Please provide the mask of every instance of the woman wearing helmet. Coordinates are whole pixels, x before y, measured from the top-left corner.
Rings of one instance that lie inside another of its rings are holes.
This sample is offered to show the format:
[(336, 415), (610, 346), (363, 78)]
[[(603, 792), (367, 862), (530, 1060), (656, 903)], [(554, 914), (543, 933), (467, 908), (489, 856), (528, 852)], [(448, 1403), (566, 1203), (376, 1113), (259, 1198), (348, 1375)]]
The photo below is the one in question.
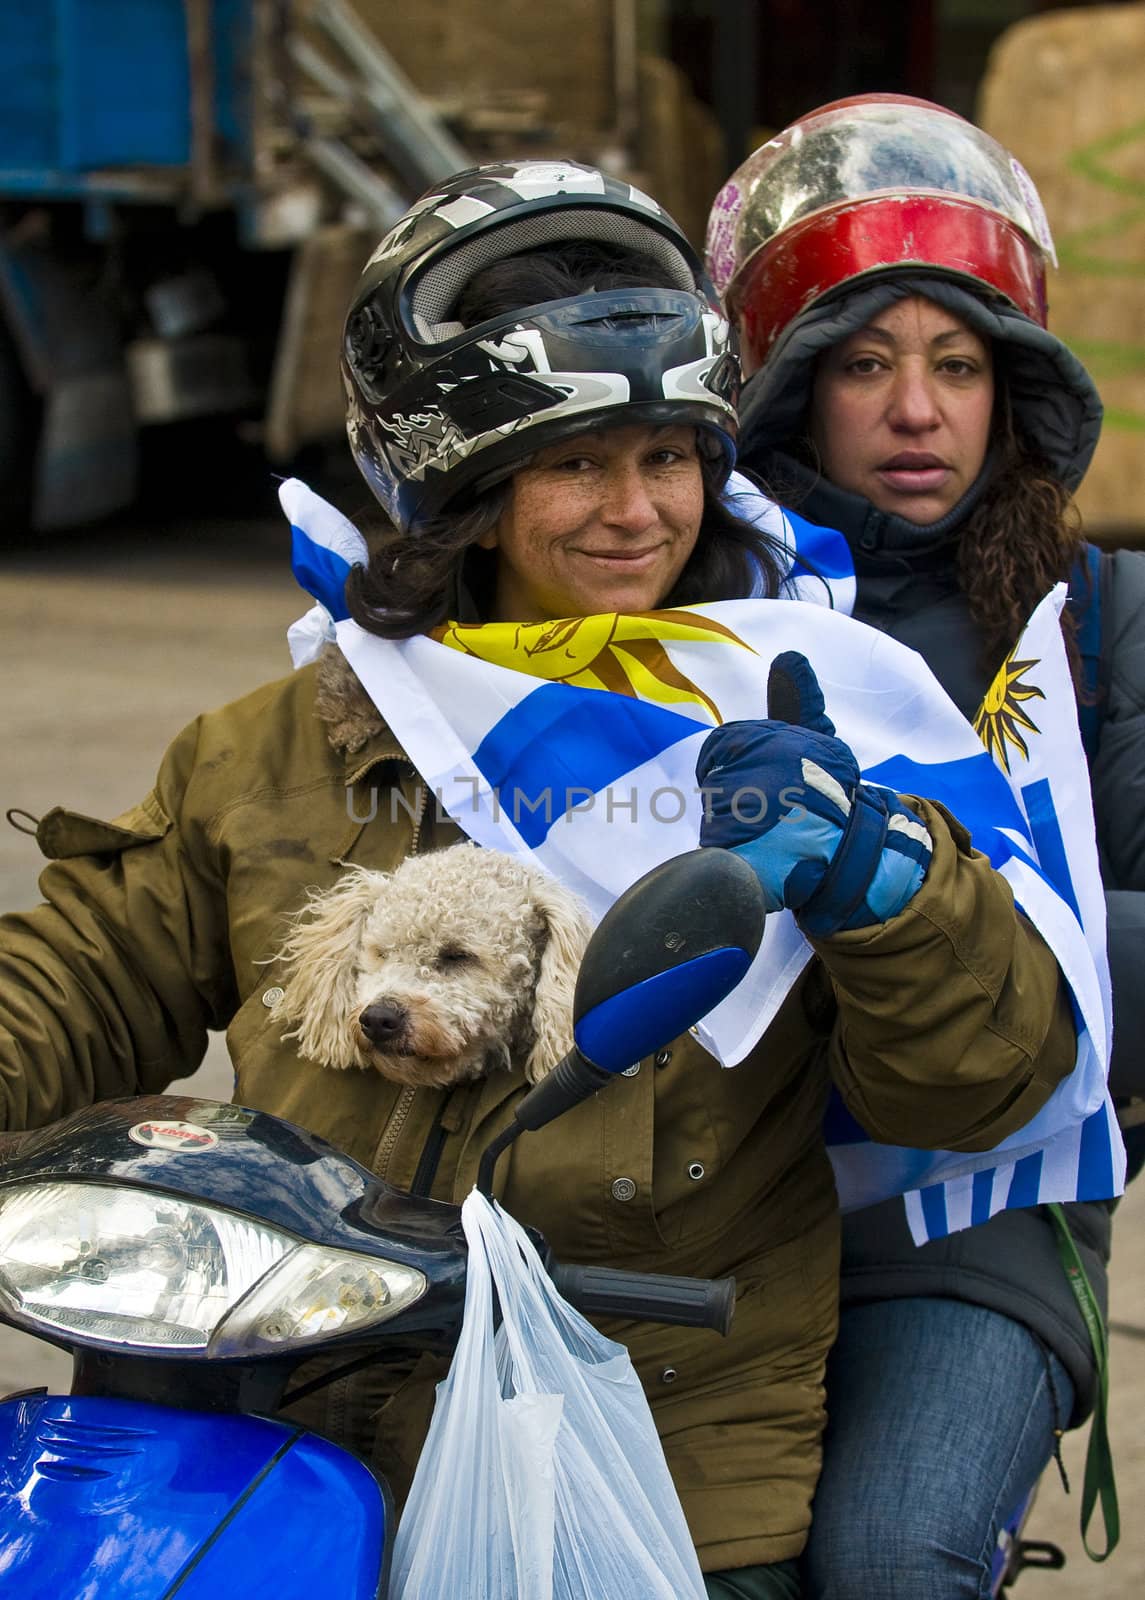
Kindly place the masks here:
[[(1117, 976), (1139, 968), (1145, 933), (1145, 559), (1125, 552), (1104, 558), (1084, 545), (1070, 498), (1096, 446), (1102, 407), (1085, 369), (1046, 328), (1046, 268), (1053, 246), (1036, 189), (1017, 161), (981, 131), (944, 108), (901, 96), (871, 94), (814, 110), (755, 153), (732, 177), (711, 211), (708, 264), (742, 340), (748, 381), (741, 409), (741, 457), (785, 503), (845, 534), (858, 582), (854, 615), (915, 648), (971, 720), (1035, 605), (1059, 580), (1071, 584), (1063, 626), (1078, 689), (1107, 895), (1118, 1028), (1112, 1082), (1127, 1065), (1126, 1009), (1139, 989)], [(989, 1594), (996, 1537), (1051, 1456), (1062, 1428), (1079, 1424), (1093, 1408), (1098, 1384), (1092, 1340), (1061, 1263), (1046, 1210), (1007, 1211), (975, 1229), (915, 1249), (897, 1202), (844, 1218), (841, 1333), (828, 1370), (829, 1429), (808, 1554), (810, 1593), (827, 1597)], [(1067, 1207), (1070, 1229), (1104, 1309), (1111, 1208), (1097, 1203)]]
[[(880, 1105), (908, 1101), (902, 1128), (965, 1147), (1024, 1122), (1074, 1064), (1074, 1027), (1055, 963), (998, 878), (937, 809), (910, 801), (895, 843), (869, 854), (870, 882), (847, 879), (847, 933), (821, 893), (816, 953), (757, 1048), (736, 1072), (722, 1072), (689, 1035), (640, 1066), (627, 1085), (515, 1146), (503, 1194), (509, 1210), (542, 1228), (562, 1257), (679, 1273), (737, 1273), (742, 1290), (729, 1339), (624, 1324), (713, 1596), (792, 1596), (818, 1468), (822, 1366), (835, 1329), (838, 1212), (820, 1126), (828, 1072), (850, 1075), (880, 1132)], [(736, 364), (688, 243), (653, 201), (593, 169), (570, 163), (503, 164), (458, 175), (427, 196), (385, 237), (366, 269), (347, 320), (343, 364), (352, 450), (392, 525), (349, 587), (350, 608), (365, 630), (405, 638), (449, 619), (521, 622), (779, 591), (783, 571), (766, 538), (719, 501), (734, 456)], [(314, 1129), (395, 1184), (459, 1200), (473, 1183), (478, 1153), (526, 1088), (520, 1061), (475, 1091), (400, 1088), (365, 1072), (322, 1073), (300, 1057), (260, 963), (280, 945), (284, 921), (352, 864), (383, 868), (461, 837), (455, 822), (430, 808), (412, 762), (335, 650), (287, 680), (199, 720), (172, 745), (153, 795), (115, 824), (40, 828), (59, 861), (41, 880), (48, 906), (0, 925), (0, 1053), (10, 1126), (39, 1126), (93, 1096), (160, 1088), (196, 1065), (206, 1026), (227, 1027), (240, 1098)], [(402, 1490), (416, 1460), (441, 1367), (425, 1359), (403, 1377), (366, 1368), (324, 1396), (325, 1426), (352, 1440)], [(951, 996), (960, 1080), (902, 1094), (885, 1064), (934, 1021), (933, 988)], [(796, 823), (785, 834), (780, 904), (797, 865), (804, 886), (827, 881)], [(966, 973), (958, 943), (988, 927), (990, 992)], [(842, 742), (791, 720), (783, 734), (796, 754), (813, 738), (820, 761), (850, 755)], [(708, 764), (756, 760), (719, 737), (774, 724), (718, 728)], [(747, 838), (757, 872), (771, 884), (774, 840)], [(853, 979), (862, 993), (894, 993), (881, 1021), (850, 998)], [(864, 922), (857, 911), (865, 886), (881, 911)]]

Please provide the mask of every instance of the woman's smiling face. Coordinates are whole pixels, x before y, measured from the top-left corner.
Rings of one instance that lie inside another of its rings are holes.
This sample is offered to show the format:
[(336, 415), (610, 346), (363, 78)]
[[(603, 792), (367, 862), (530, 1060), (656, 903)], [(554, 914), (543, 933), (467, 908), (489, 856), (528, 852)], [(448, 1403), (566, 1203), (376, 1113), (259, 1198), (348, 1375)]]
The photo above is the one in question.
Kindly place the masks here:
[(819, 358), (813, 388), (810, 431), (825, 477), (840, 487), (863, 496), (876, 507), (922, 525), (937, 521), (955, 507), (980, 474), (988, 451), (995, 393), (991, 345), (958, 317), (921, 296), (911, 296), (892, 305)]
[(495, 528), (479, 542), (498, 554), (493, 620), (531, 622), (612, 612), (640, 612), (656, 609), (674, 587), (696, 544), (703, 515), (703, 482), (695, 427), (634, 425), (590, 431), (541, 451), (511, 479), (508, 500)]

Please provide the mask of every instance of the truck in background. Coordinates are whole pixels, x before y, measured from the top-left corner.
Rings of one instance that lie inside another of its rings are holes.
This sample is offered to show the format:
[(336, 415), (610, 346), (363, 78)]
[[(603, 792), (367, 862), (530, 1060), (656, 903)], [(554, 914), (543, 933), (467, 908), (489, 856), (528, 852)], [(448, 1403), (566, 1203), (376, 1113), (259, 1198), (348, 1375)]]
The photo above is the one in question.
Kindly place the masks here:
[(339, 322), (357, 274), (377, 237), (423, 188), (471, 159), (343, 0), (36, 0), (0, 10), (0, 291), (0, 528), (48, 530), (87, 523), (130, 504), (137, 492), (143, 431), (201, 416), (226, 417), (258, 437), (271, 461), (286, 462), (308, 443), (334, 436), (343, 426), (337, 359)]

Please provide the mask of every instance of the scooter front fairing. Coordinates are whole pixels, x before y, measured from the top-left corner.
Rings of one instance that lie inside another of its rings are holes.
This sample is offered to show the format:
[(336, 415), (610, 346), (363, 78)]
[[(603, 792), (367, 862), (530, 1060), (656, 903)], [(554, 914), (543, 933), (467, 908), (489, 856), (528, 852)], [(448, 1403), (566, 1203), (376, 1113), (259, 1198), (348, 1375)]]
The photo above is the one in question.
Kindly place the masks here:
[(36, 1600), (224, 1600), (311, 1600), (318, 1593), (344, 1600), (374, 1600), (385, 1593), (391, 1515), (384, 1489), (364, 1464), (322, 1439), (282, 1423), (246, 1416), (197, 1413), (144, 1403), (88, 1396), (56, 1397), (33, 1395), (0, 1403), (0, 1593)]

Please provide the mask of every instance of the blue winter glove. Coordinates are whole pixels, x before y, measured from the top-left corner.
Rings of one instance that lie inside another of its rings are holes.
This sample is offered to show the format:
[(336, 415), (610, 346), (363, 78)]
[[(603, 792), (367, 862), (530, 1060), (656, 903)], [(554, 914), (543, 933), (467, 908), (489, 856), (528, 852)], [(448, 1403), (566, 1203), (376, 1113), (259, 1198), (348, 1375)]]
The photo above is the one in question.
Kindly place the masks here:
[(758, 875), (768, 909), (792, 908), (805, 932), (817, 937), (882, 923), (900, 912), (922, 884), (933, 848), (926, 826), (894, 791), (862, 782), (853, 751), (835, 735), (817, 678), (805, 656), (787, 651), (773, 661), (768, 680), (768, 720), (730, 722), (712, 732), (701, 748), (696, 772), (706, 798), (700, 845), (728, 848), (743, 856)]

